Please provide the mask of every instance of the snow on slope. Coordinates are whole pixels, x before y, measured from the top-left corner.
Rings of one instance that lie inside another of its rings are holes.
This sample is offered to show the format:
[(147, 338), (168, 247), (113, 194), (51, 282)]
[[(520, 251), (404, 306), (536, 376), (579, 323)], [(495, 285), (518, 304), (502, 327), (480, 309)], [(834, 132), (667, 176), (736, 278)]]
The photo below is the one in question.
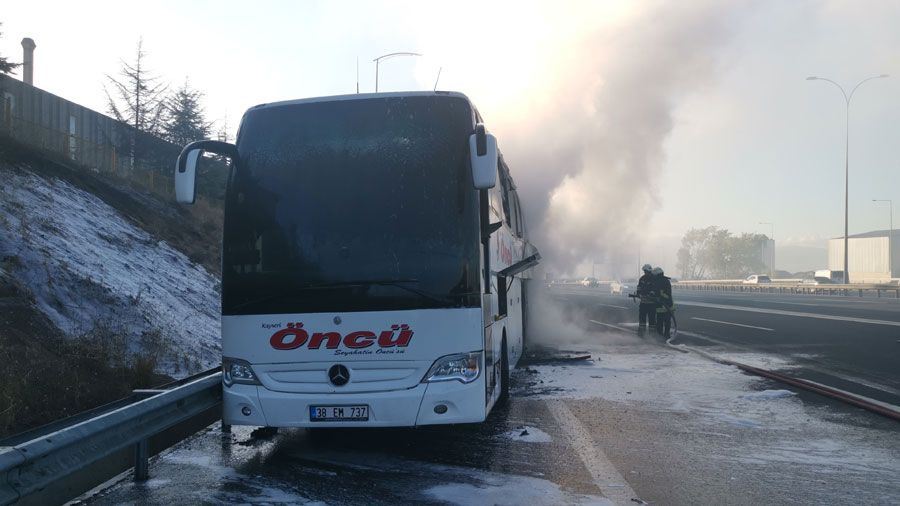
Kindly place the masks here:
[(170, 347), (160, 361), (160, 370), (175, 376), (220, 364), (218, 280), (203, 268), (192, 263), (186, 256), (134, 226), (99, 198), (60, 180), (41, 177), (25, 168), (0, 164), (0, 254), (12, 275), (32, 291), (37, 306), (61, 329), (71, 336), (83, 335), (100, 326), (128, 339), (129, 350), (138, 351), (143, 337), (160, 334)]

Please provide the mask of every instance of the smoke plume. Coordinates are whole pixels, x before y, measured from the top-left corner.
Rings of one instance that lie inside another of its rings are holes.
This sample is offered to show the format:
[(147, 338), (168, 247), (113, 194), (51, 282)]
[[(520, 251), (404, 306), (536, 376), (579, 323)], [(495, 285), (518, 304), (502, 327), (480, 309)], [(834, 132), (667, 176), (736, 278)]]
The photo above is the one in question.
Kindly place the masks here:
[(674, 128), (674, 111), (685, 98), (702, 90), (721, 66), (720, 49), (729, 39), (729, 29), (738, 14), (733, 3), (670, 2), (654, 4), (627, 16), (615, 24), (594, 28), (582, 20), (580, 33), (570, 37), (568, 43), (550, 54), (553, 58), (543, 63), (552, 74), (542, 96), (521, 107), (528, 107), (528, 116), (500, 117), (501, 146), (515, 174), (533, 238), (543, 253), (546, 267), (556, 273), (571, 273), (578, 264), (605, 258), (608, 264), (619, 258), (636, 258), (635, 250), (643, 226), (659, 206), (661, 190), (658, 184), (664, 167), (666, 139)]

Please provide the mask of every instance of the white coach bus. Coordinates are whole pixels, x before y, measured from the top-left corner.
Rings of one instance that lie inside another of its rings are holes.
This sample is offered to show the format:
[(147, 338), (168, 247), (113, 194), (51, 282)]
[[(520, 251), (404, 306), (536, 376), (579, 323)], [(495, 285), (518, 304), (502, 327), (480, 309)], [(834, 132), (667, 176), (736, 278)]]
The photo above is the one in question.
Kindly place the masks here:
[(195, 173), (205, 151), (231, 159), (225, 201), (222, 272), (223, 421), (228, 424), (277, 427), (408, 426), (484, 421), (493, 406), (509, 395), (509, 371), (523, 355), (527, 279), (541, 256), (528, 241), (517, 191), (492, 135), (486, 133), (479, 114), (465, 94), (443, 92), (356, 94), (258, 105), (245, 112), (235, 144), (202, 140), (185, 146), (176, 164), (176, 200), (191, 204), (195, 197)]

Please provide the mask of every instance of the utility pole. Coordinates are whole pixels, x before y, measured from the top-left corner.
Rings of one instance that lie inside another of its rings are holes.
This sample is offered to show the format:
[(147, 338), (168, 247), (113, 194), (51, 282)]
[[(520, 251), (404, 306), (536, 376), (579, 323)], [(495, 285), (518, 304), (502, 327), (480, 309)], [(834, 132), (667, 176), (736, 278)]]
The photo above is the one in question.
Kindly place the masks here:
[(376, 64), (375, 89), (376, 94), (378, 92), (379, 78), (379, 65), (381, 60), (387, 59), (400, 56), (422, 56), (422, 54), (411, 52), (396, 52), (383, 55), (378, 57), (373, 60)]
[(847, 285), (850, 281), (849, 277), (848, 258), (848, 246), (849, 242), (848, 235), (849, 177), (849, 117), (850, 103), (853, 95), (860, 85), (870, 80), (889, 77), (887, 73), (867, 78), (861, 81), (854, 86), (848, 95), (843, 87), (834, 81), (826, 78), (812, 76), (805, 78), (808, 80), (820, 80), (830, 82), (839, 88), (845, 98), (846, 110), (845, 118), (846, 122), (845, 131), (845, 199), (844, 256), (844, 264), (843, 283)]

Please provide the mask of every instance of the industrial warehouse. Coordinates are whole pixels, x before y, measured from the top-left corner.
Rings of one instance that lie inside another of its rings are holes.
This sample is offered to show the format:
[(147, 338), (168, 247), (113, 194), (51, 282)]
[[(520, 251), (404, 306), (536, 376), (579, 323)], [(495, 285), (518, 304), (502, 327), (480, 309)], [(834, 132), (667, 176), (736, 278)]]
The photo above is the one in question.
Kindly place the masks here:
[[(848, 238), (848, 267), (850, 281), (854, 283), (886, 283), (900, 278), (900, 257), (897, 246), (900, 241), (900, 233), (893, 230), (880, 230), (851, 235)], [(844, 258), (844, 237), (839, 237), (828, 240), (828, 268), (834, 271), (842, 271)]]

